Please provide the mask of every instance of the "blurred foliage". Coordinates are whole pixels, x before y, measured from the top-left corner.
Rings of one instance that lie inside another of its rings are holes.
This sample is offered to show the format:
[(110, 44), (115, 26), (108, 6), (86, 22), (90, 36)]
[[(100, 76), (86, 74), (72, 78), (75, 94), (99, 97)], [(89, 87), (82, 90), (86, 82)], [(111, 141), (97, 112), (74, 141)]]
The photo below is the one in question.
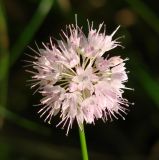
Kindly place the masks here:
[(29, 58), (24, 54), (33, 52), (27, 48), (28, 45), (36, 49), (34, 41), (41, 45), (41, 41), (48, 42), (51, 35), (57, 39), (60, 38), (61, 29), (65, 29), (66, 24), (74, 23), (74, 14), (78, 13), (78, 24), (83, 27), (86, 34), (87, 30), (87, 25), (86, 18), (94, 22), (95, 26), (104, 21), (107, 26), (107, 33), (111, 33), (119, 24), (122, 26), (116, 37), (125, 35), (121, 42), (125, 46), (125, 50), (117, 49), (113, 50), (111, 54), (116, 54), (130, 58), (127, 65), (128, 70), (130, 71), (127, 86), (135, 89), (135, 92), (126, 91), (125, 95), (131, 102), (135, 102), (135, 105), (131, 107), (125, 121), (120, 119), (111, 123), (107, 122), (106, 124), (99, 120), (95, 126), (86, 126), (86, 133), (89, 152), (91, 160), (101, 159), (114, 160), (159, 160), (159, 44), (159, 15), (158, 11), (159, 1), (147, 0), (143, 1), (139, 0), (53, 0), (0, 0), (0, 160), (31, 160), (35, 159), (44, 160), (62, 160), (81, 159), (78, 131), (76, 124), (70, 132), (69, 136), (65, 136), (65, 131), (55, 127), (58, 121), (58, 116), (53, 119), (52, 125), (45, 124), (37, 113), (39, 108), (32, 105), (38, 103), (40, 97), (37, 95), (32, 96), (32, 91), (26, 85), (30, 75), (25, 72), (23, 60)]

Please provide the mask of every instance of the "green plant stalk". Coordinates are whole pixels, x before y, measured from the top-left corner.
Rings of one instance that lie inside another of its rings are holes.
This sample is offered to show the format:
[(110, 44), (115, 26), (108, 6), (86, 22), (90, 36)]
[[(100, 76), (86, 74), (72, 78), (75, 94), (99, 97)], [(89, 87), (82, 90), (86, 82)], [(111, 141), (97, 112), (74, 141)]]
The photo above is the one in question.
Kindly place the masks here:
[(40, 26), (43, 22), (45, 18), (51, 9), (53, 5), (54, 0), (41, 0), (41, 1), (37, 9), (30, 22), (24, 30), (22, 34), (20, 36), (11, 50), (10, 65), (12, 66), (21, 54), (26, 45), (28, 44), (35, 34), (39, 28)]
[(82, 130), (79, 128), (79, 132), (81, 147), (83, 160), (88, 160), (88, 156), (87, 147), (85, 135), (84, 126), (83, 125), (81, 126)]
[[(9, 49), (8, 51), (9, 43), (9, 39), (8, 37), (7, 26), (4, 12), (4, 8), (1, 0), (0, 2), (0, 86), (1, 84), (0, 93), (0, 106), (6, 107), (7, 103), (8, 86), (8, 80), (9, 64)], [(0, 128), (2, 128), (4, 122), (4, 118), (2, 115), (0, 118)]]

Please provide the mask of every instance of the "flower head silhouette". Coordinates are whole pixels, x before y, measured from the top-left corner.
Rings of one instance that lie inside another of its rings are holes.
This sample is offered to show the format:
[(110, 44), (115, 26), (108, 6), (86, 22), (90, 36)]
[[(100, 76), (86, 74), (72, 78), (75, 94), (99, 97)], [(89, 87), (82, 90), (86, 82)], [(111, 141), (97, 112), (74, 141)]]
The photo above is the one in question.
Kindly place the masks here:
[(43, 97), (40, 102), (43, 107), (39, 110), (40, 116), (46, 115), (45, 121), (51, 122), (52, 117), (59, 114), (61, 119), (58, 125), (63, 124), (63, 128), (67, 124), (67, 134), (73, 123), (76, 120), (80, 128), (83, 123), (95, 123), (95, 120), (100, 119), (106, 120), (119, 117), (118, 115), (125, 119), (122, 113), (126, 114), (127, 107), (129, 103), (127, 99), (123, 98), (124, 89), (130, 89), (125, 87), (124, 83), (128, 80), (125, 64), (126, 59), (123, 59), (119, 56), (115, 56), (111, 57), (107, 56), (104, 58), (104, 54), (113, 49), (121, 45), (117, 38), (113, 40), (113, 37), (119, 27), (111, 34), (107, 36), (103, 22), (97, 30), (88, 21), (88, 35), (85, 35), (80, 27), (76, 24), (67, 26), (68, 33), (62, 31), (63, 35), (62, 40), (57, 41), (58, 46), (54, 44), (50, 38), (50, 46), (43, 44), (43, 49), (38, 49), (37, 54), (34, 58), (33, 65), (33, 69), (34, 69), (32, 78), (34, 82), (31, 87), (39, 86), (37, 90), (41, 93)]

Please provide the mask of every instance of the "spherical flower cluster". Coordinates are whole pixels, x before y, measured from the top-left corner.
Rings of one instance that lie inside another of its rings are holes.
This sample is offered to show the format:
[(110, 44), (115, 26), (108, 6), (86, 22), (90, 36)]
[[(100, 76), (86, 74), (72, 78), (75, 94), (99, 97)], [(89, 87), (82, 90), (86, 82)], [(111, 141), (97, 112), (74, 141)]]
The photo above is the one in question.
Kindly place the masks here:
[[(103, 23), (99, 25), (99, 29), (97, 30), (93, 28), (93, 23), (90, 25), (88, 21), (88, 33), (87, 37), (82, 31), (82, 28), (78, 27), (77, 23), (74, 25), (67, 26), (68, 30), (67, 35), (63, 30), (63, 39), (58, 41), (55, 45), (50, 38), (50, 46), (43, 44), (43, 49), (38, 48), (37, 56), (34, 57), (33, 66), (34, 71), (32, 71), (33, 74), (32, 79), (34, 83), (32, 87), (38, 86), (37, 90), (41, 93), (43, 97), (40, 102), (43, 107), (39, 110), (40, 116), (46, 115), (45, 121), (51, 122), (52, 117), (58, 114), (60, 115), (61, 120), (58, 125), (63, 124), (63, 128), (67, 124), (67, 134), (72, 125), (75, 120), (82, 130), (82, 123), (94, 124), (97, 119), (109, 120), (120, 115), (124, 119), (122, 113), (126, 114), (127, 106), (129, 106), (129, 102), (122, 97), (123, 93), (123, 89), (127, 89), (124, 84), (128, 79), (125, 66), (125, 61), (128, 59), (123, 59), (119, 56), (115, 56), (111, 57), (107, 56), (104, 58), (104, 54), (120, 45), (120, 42), (112, 39), (119, 27), (110, 35), (106, 34)], [(103, 27), (103, 34), (101, 31)]]

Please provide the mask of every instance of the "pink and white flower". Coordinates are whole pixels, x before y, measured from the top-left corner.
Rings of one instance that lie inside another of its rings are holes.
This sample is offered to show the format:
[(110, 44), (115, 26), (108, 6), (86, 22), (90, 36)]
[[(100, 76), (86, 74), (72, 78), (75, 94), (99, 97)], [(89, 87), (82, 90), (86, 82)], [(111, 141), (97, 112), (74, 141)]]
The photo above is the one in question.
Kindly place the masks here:
[(57, 41), (58, 46), (54, 45), (50, 39), (50, 48), (44, 44), (44, 48), (39, 50), (38, 56), (35, 57), (35, 61), (33, 62), (33, 70), (34, 68), (32, 79), (35, 81), (32, 87), (38, 86), (38, 90), (43, 96), (41, 103), (42, 107), (39, 112), (41, 116), (46, 115), (45, 121), (51, 123), (51, 119), (56, 115), (59, 114), (61, 120), (58, 125), (63, 124), (63, 128), (67, 124), (67, 134), (72, 125), (75, 120), (81, 129), (82, 123), (94, 123), (98, 119), (108, 120), (109, 119), (118, 118), (118, 115), (124, 118), (122, 113), (126, 114), (127, 107), (129, 106), (129, 102), (121, 96), (123, 96), (124, 89), (131, 89), (124, 86), (124, 84), (128, 79), (125, 64), (126, 59), (122, 59), (120, 56), (116, 56), (104, 58), (103, 55), (107, 54), (108, 51), (122, 45), (115, 39), (114, 41), (113, 37), (119, 27), (111, 34), (107, 36), (105, 29), (102, 34), (103, 23), (99, 25), (99, 30), (93, 29), (93, 23), (90, 25), (88, 21), (88, 33), (87, 37), (77, 25), (68, 25), (69, 34), (66, 34), (63, 30), (64, 40)]

